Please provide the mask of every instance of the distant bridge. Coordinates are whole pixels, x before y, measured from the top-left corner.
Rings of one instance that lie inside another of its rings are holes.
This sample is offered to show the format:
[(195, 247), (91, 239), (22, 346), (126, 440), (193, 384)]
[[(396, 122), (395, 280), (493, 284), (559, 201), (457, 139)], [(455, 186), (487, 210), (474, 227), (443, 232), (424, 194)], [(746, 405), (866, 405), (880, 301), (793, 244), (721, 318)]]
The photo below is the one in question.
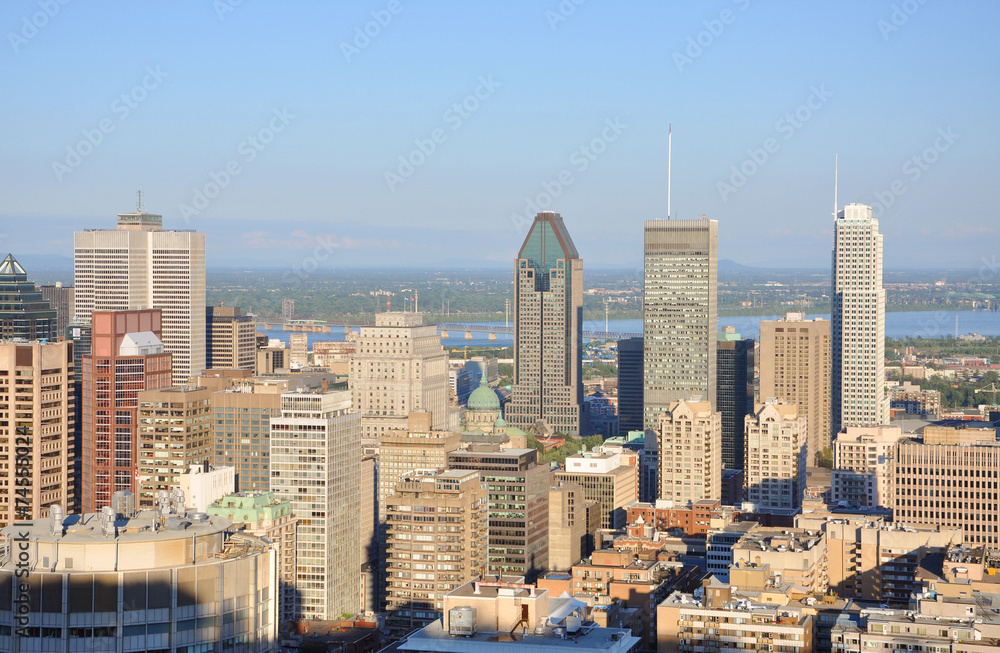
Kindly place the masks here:
[[(515, 329), (511, 326), (502, 326), (472, 323), (440, 323), (436, 325), (439, 331), (442, 331), (442, 337), (447, 337), (447, 331), (462, 331), (466, 333), (466, 339), (471, 339), (471, 333), (507, 334), (512, 336)], [(595, 331), (583, 331), (583, 338), (603, 340), (618, 340), (643, 336), (640, 333)]]
[[(346, 332), (364, 326), (374, 326), (374, 320), (330, 321), (299, 320), (285, 321), (280, 318), (256, 318), (257, 329), (268, 331), (289, 331), (323, 333), (331, 333), (333, 328), (342, 329)], [(472, 333), (488, 333), (491, 340), (495, 340), (497, 334), (513, 335), (515, 329), (511, 326), (503, 326), (478, 323), (440, 323), (435, 325), (444, 339), (449, 337), (448, 331), (463, 332), (466, 339), (472, 339)], [(642, 333), (596, 331), (583, 331), (583, 338), (602, 340), (618, 340), (642, 336)]]

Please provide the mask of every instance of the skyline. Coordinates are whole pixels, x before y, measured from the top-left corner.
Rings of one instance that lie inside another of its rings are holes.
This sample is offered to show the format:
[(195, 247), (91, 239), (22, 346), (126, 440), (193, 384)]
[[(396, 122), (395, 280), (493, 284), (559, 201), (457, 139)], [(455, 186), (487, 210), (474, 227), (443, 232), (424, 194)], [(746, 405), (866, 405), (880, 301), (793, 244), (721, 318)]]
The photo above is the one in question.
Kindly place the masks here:
[[(136, 190), (143, 190), (147, 210), (164, 215), (165, 228), (202, 230), (208, 237), (208, 268), (292, 266), (319, 246), (330, 253), (328, 267), (510, 265), (534, 213), (527, 198), (564, 216), (588, 268), (640, 265), (643, 220), (666, 217), (667, 125), (673, 123), (673, 217), (694, 220), (700, 213), (720, 222), (719, 257), (754, 267), (829, 268), (833, 228), (834, 158), (839, 157), (839, 202), (873, 205), (887, 238), (886, 269), (966, 266), (988, 258), (1000, 233), (987, 209), (992, 147), (1000, 133), (987, 108), (997, 103), (996, 65), (1000, 56), (989, 29), (1000, 9), (987, 3), (939, 4), (895, 3), (804, 8), (795, 14), (748, 0), (666, 8), (650, 3), (624, 8), (593, 2), (493, 7), (426, 7), (393, 0), (343, 8), (309, 4), (295, 9), (223, 1), (184, 8), (112, 3), (94, 8), (63, 4), (37, 28), (38, 2), (10, 2), (0, 16), (6, 38), (4, 66), (12, 92), (0, 111), (8, 130), (0, 171), (8, 181), (0, 249), (24, 255), (72, 256), (72, 231), (112, 227), (115, 214), (133, 210)], [(217, 198), (198, 199), (213, 183), (221, 187)], [(124, 34), (142, 34), (140, 52)], [(45, 239), (33, 233), (40, 219), (47, 225)], [(546, 207), (537, 201), (545, 192), (556, 198)]]

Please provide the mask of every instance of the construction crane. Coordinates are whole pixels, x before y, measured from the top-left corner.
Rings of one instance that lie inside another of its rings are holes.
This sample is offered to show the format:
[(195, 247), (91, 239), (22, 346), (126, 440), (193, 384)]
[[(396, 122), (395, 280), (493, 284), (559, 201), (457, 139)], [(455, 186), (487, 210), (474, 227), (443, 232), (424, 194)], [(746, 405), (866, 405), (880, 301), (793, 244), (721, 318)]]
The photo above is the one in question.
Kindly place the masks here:
[(1000, 388), (997, 387), (996, 383), (991, 383), (990, 386), (979, 388), (975, 390), (976, 393), (983, 392), (992, 392), (992, 405), (995, 406), (997, 405), (997, 393)]

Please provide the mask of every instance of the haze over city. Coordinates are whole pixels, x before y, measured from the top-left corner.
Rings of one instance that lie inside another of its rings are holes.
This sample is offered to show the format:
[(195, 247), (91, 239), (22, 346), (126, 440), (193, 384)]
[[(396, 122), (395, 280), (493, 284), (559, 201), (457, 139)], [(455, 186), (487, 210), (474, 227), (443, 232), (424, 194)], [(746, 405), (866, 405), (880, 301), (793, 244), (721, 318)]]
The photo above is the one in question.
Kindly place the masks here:
[(673, 124), (672, 213), (683, 220), (703, 214), (719, 221), (719, 258), (759, 267), (829, 268), (834, 194), (834, 156), (839, 156), (839, 201), (870, 204), (886, 238), (886, 268), (975, 267), (994, 252), (999, 233), (989, 197), (995, 165), (998, 48), (994, 39), (999, 9), (994, 3), (856, 2), (796, 7), (743, 0), (699, 4), (556, 2), (476, 5), (393, 2), (274, 4), (223, 0), (178, 5), (5, 2), (3, 71), (8, 91), (0, 111), (5, 130), (0, 169), (4, 182), (1, 249), (69, 263), (74, 229), (113, 228), (116, 213), (134, 210), (136, 189), (144, 189), (145, 209), (164, 215), (164, 227), (206, 232), (209, 268), (293, 266), (320, 246), (331, 253), (323, 266), (509, 266), (537, 208), (561, 212), (588, 266), (637, 266), (642, 256), (642, 220), (667, 216), (667, 125)]

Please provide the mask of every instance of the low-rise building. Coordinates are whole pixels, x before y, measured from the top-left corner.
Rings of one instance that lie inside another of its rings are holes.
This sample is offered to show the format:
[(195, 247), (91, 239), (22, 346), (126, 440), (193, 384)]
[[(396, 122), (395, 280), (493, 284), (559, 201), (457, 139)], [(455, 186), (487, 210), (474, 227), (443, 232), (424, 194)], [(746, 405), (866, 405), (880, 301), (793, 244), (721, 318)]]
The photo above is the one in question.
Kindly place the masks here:
[(625, 506), (637, 499), (637, 495), (639, 466), (623, 465), (621, 461), (621, 454), (615, 453), (584, 452), (580, 454), (566, 457), (566, 470), (556, 472), (554, 476), (555, 480), (575, 484), (583, 487), (586, 500), (600, 502), (602, 515), (602, 529), (620, 529), (626, 525), (626, 515)]
[(733, 563), (731, 567), (729, 581), (733, 580), (733, 572), (738, 568), (768, 566), (772, 580), (791, 584), (794, 590), (803, 593), (824, 593), (828, 587), (827, 550), (824, 534), (796, 529), (758, 528), (744, 535), (732, 548)]
[(705, 499), (682, 505), (677, 505), (671, 500), (658, 499), (653, 504), (642, 502), (632, 502), (626, 506), (627, 523), (632, 526), (641, 518), (645, 524), (660, 532), (668, 532), (678, 530), (689, 536), (706, 534), (710, 528), (712, 517), (722, 511), (720, 500)]
[(910, 414), (918, 415), (926, 419), (935, 420), (940, 418), (941, 406), (940, 392), (936, 390), (922, 390), (920, 386), (904, 380), (899, 386), (892, 389), (890, 397), (891, 408)]

